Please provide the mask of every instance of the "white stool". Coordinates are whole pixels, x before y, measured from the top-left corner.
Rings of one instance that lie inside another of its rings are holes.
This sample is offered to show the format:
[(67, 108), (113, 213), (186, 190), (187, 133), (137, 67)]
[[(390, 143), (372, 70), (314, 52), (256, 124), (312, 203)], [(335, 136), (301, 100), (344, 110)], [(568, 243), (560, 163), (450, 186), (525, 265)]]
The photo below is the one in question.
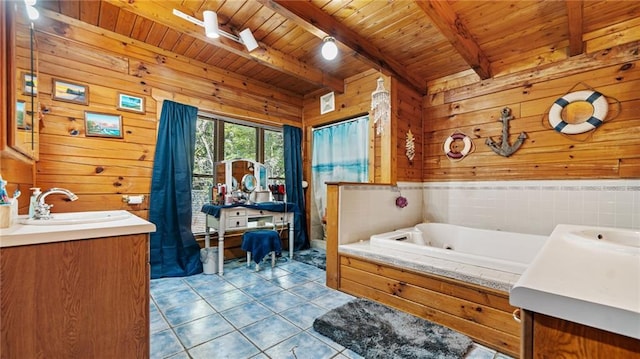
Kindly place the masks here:
[[(274, 268), (276, 260), (275, 251), (271, 251), (270, 253), (271, 257), (271, 267)], [(250, 267), (251, 257), (251, 252), (248, 251), (246, 257), (247, 255), (247, 267)], [(257, 263), (255, 265), (255, 271), (259, 271), (260, 269), (259, 265), (261, 264)]]

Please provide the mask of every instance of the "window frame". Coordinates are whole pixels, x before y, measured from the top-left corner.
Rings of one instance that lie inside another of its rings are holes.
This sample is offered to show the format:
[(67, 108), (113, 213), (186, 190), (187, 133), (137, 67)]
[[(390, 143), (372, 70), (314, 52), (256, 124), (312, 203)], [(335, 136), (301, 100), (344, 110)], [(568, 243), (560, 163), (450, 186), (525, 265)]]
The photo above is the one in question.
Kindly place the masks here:
[[(207, 120), (213, 122), (213, 147), (212, 151), (213, 157), (212, 159), (213, 163), (225, 160), (224, 155), (225, 133), (224, 128), (226, 123), (255, 128), (256, 138), (256, 147), (254, 157), (251, 159), (261, 163), (265, 162), (265, 133), (268, 131), (283, 133), (282, 127), (272, 126), (254, 122), (227, 117), (199, 111), (196, 117), (198, 121)], [(214, 179), (216, 174), (212, 171), (211, 173), (196, 173), (194, 168), (192, 175), (192, 184), (194, 179)], [(197, 212), (193, 214), (191, 229), (195, 236), (204, 234), (205, 228), (204, 224), (200, 230), (193, 227), (196, 221)]]

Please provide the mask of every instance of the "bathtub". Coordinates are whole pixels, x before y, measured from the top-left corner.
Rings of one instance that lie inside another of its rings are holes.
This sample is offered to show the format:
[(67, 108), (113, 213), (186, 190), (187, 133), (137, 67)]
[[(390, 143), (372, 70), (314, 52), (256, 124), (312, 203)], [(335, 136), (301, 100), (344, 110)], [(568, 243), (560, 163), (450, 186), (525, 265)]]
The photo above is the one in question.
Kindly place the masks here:
[(370, 244), (372, 249), (384, 250), (388, 249), (436, 258), (521, 275), (545, 243), (547, 236), (478, 229), (442, 223), (422, 223), (412, 227), (370, 236)]
[(327, 280), (335, 278), (335, 288), (355, 296), (367, 298), (448, 327), (471, 337), (474, 341), (511, 356), (518, 358), (521, 344), (521, 325), (513, 319), (514, 307), (509, 304), (509, 291), (546, 242), (546, 236), (477, 229), (441, 223), (421, 223), (416, 226), (370, 236), (368, 240), (341, 244), (337, 244), (337, 261), (334, 267), (327, 265)]

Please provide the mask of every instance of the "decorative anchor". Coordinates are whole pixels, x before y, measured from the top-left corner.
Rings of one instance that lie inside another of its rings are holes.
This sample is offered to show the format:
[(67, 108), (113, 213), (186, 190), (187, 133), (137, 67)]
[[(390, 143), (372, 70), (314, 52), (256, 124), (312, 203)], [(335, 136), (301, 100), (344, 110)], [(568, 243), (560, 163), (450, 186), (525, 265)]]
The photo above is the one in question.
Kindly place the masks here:
[(490, 136), (485, 142), (494, 152), (504, 157), (508, 157), (518, 150), (524, 141), (527, 137), (527, 134), (525, 132), (521, 132), (516, 141), (513, 145), (509, 145), (509, 126), (508, 122), (514, 118), (511, 114), (511, 108), (506, 107), (501, 110), (501, 120), (503, 124), (502, 135), (501, 139), (500, 144), (496, 143)]

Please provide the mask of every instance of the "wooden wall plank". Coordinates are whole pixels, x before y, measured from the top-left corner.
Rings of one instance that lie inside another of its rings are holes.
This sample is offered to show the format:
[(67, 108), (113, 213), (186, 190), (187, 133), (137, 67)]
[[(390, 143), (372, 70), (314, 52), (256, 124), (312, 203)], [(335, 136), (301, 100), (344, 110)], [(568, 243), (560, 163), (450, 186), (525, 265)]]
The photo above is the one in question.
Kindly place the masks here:
[[(528, 83), (520, 81), (521, 74), (508, 75), (494, 83), (501, 85), (479, 89), (475, 85), (443, 90), (443, 97), (436, 101), (425, 101), (424, 118), (424, 168), (423, 177), (425, 181), (517, 179), (521, 180), (548, 179), (630, 178), (637, 174), (635, 163), (640, 156), (640, 113), (637, 109), (640, 102), (640, 69), (636, 53), (626, 53), (632, 48), (627, 45), (610, 49), (610, 53), (627, 55), (614, 56), (603, 62), (593, 62), (592, 68), (579, 71), (572, 70)], [(602, 125), (592, 132), (578, 135), (564, 135), (552, 129), (548, 122), (548, 111), (555, 100), (569, 92), (591, 88), (597, 90), (607, 97), (609, 104), (609, 113)], [(509, 124), (509, 143), (513, 143), (520, 132), (526, 132), (527, 138), (519, 150), (509, 157), (498, 156), (484, 143), (490, 137), (497, 142), (501, 142), (500, 110), (509, 106), (514, 117)], [(475, 146), (473, 152), (461, 161), (450, 161), (444, 153), (443, 144), (447, 137), (456, 131), (460, 131), (471, 137)]]
[[(302, 123), (302, 98), (295, 94), (276, 90), (273, 86), (227, 72), (135, 40), (149, 35), (145, 30), (130, 35), (117, 9), (104, 8), (99, 18), (98, 13), (81, 15), (94, 21), (108, 22), (118, 34), (57, 14), (46, 12), (36, 28), (39, 41), (39, 88), (40, 100), (47, 110), (41, 129), (40, 143), (41, 159), (35, 166), (36, 174), (32, 179), (20, 180), (25, 194), (33, 184), (45, 188), (57, 186), (69, 188), (81, 198), (75, 202), (68, 202), (61, 196), (51, 196), (47, 201), (55, 205), (54, 212), (93, 210), (123, 209), (148, 217), (148, 202), (156, 140), (158, 104), (151, 94), (164, 92), (177, 101), (184, 99), (202, 109), (213, 113), (273, 125)], [(86, 137), (84, 116), (86, 111), (101, 112), (123, 116), (123, 138)], [(89, 105), (57, 101), (52, 98), (52, 82), (54, 78), (87, 85), (89, 89)], [(119, 92), (146, 98), (145, 114), (121, 111), (116, 108)], [(130, 205), (122, 201), (122, 194), (146, 195), (144, 204)], [(17, 54), (21, 60), (28, 55), (27, 49), (19, 48)], [(162, 39), (158, 37), (156, 41), (159, 45)], [(122, 32), (136, 39), (125, 37)], [(80, 3), (79, 12), (84, 11)]]

